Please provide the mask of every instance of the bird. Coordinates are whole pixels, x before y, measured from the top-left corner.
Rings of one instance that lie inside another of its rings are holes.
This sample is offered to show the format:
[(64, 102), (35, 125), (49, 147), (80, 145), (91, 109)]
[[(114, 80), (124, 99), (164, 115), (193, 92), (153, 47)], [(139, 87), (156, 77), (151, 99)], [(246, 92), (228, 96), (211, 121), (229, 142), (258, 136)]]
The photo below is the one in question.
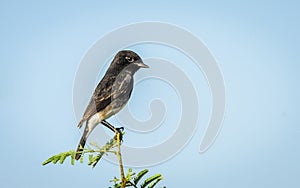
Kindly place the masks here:
[(98, 84), (94, 91), (83, 115), (82, 118), (78, 124), (78, 128), (81, 128), (86, 121), (85, 129), (78, 145), (75, 158), (76, 160), (80, 159), (84, 147), (86, 143), (88, 137), (96, 126), (100, 123), (104, 125), (110, 129), (115, 132), (120, 130), (117, 127), (117, 129), (105, 120), (116, 114), (126, 105), (130, 98), (133, 89), (134, 81), (133, 75), (141, 68), (149, 68), (149, 66), (144, 63), (141, 58), (138, 54), (130, 50), (122, 50), (117, 53), (114, 57), (104, 76)]

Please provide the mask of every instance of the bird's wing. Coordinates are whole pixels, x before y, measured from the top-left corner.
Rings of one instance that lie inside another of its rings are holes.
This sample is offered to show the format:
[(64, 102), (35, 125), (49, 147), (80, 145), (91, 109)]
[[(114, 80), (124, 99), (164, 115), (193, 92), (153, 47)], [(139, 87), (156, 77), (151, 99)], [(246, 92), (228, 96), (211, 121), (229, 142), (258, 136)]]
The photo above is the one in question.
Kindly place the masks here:
[(130, 96), (132, 90), (133, 82), (132, 78), (130, 75), (126, 74), (119, 74), (117, 77), (112, 75), (108, 77), (106, 76), (105, 75), (96, 88), (92, 97), (86, 109), (82, 119), (78, 125), (78, 127), (81, 127), (83, 122), (87, 120), (93, 115), (102, 110), (106, 107), (111, 104), (112, 100), (123, 96), (127, 94)]
[(109, 76), (109, 77), (105, 75), (101, 81), (100, 81), (95, 90), (85, 111), (82, 119), (83, 121), (87, 120), (93, 115), (100, 111), (110, 104), (111, 100), (111, 93), (113, 84), (115, 80), (115, 76)]
[(131, 74), (125, 73), (120, 73), (115, 80), (112, 90), (112, 100), (119, 99), (123, 100), (125, 103), (128, 101), (124, 101), (127, 99), (128, 100), (130, 96), (131, 92), (133, 88), (133, 78)]

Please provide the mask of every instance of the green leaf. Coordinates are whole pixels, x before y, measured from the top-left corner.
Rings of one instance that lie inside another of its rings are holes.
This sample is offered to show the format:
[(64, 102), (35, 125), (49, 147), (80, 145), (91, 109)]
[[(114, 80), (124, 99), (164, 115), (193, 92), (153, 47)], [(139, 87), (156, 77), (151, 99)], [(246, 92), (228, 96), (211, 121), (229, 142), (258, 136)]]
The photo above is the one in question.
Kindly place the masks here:
[(125, 187), (130, 187), (134, 186), (137, 187), (132, 183), (133, 182), (127, 181), (125, 185)]
[(147, 184), (148, 186), (149, 184), (157, 179), (162, 178), (161, 174), (157, 174), (151, 177), (146, 179), (141, 186), (141, 188), (146, 188)]
[(127, 181), (130, 181), (133, 177), (135, 174), (132, 169), (133, 168), (129, 168), (125, 178)]
[(153, 188), (157, 183), (163, 179), (163, 177), (160, 177), (156, 179), (157, 180), (153, 182), (147, 187), (149, 188)]
[(98, 155), (94, 156), (89, 162), (88, 165), (94, 165), (95, 164), (99, 161), (101, 157), (98, 156), (100, 155)]
[(61, 165), (62, 163), (63, 165), (63, 163), (68, 155), (68, 152), (64, 153), (62, 153), (59, 160)]
[(143, 169), (145, 170), (140, 171), (134, 179), (135, 180), (133, 180), (135, 185), (137, 185), (141, 178), (147, 173), (148, 173), (149, 170), (147, 169)]
[(71, 165), (74, 165), (75, 161), (76, 151), (73, 150), (69, 152), (71, 152)]
[(80, 158), (80, 163), (83, 163), (84, 161), (84, 154), (82, 154)]
[(116, 177), (115, 176), (113, 180), (110, 180), (110, 182), (118, 183), (116, 182), (121, 181)]
[(93, 158), (93, 154), (90, 154), (88, 158), (89, 160), (89, 162), (91, 162)]
[(41, 164), (43, 165), (44, 166), (52, 162), (54, 158), (53, 156), (49, 158)]
[(55, 164), (60, 160), (60, 155), (62, 154), (57, 154), (59, 155), (54, 156), (54, 158), (52, 162)]
[(114, 188), (121, 188), (121, 183), (117, 184), (116, 185), (115, 183)]
[(95, 157), (94, 156), (95, 160), (93, 161), (92, 168), (94, 168), (103, 156), (105, 153), (104, 152), (100, 152), (100, 154)]

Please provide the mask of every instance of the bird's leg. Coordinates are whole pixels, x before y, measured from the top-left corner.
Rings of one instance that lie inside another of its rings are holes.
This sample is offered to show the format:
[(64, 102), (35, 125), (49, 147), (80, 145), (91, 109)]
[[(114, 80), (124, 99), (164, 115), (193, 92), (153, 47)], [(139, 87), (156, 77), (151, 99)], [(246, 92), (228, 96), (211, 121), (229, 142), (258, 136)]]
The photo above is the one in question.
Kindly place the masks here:
[(112, 131), (115, 132), (117, 131), (117, 129), (105, 120), (102, 120), (101, 123)]
[(115, 135), (114, 139), (117, 140), (117, 144), (118, 148), (117, 154), (116, 154), (119, 160), (120, 170), (122, 182), (122, 186), (120, 187), (124, 188), (123, 187), (125, 188), (126, 182), (126, 181), (123, 168), (121, 153), (121, 149), (120, 146), (122, 142), (122, 134), (123, 136), (122, 132), (124, 129), (123, 127), (117, 128), (116, 128), (109, 123), (105, 120), (103, 120), (100, 122), (111, 130), (114, 131)]
[(123, 127), (117, 128), (116, 128), (105, 120), (102, 120), (101, 123), (105, 126), (111, 130), (117, 135), (119, 133), (120, 139), (122, 142), (122, 131), (125, 129)]

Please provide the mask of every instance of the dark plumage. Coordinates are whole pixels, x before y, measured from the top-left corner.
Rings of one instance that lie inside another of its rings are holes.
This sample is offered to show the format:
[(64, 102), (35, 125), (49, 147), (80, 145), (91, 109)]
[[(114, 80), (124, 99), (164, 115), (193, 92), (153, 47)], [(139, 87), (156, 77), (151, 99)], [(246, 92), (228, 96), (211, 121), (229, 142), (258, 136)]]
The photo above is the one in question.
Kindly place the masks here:
[(124, 50), (117, 53), (101, 81), (97, 86), (93, 94), (87, 107), (81, 120), (78, 125), (80, 129), (85, 121), (86, 122), (86, 126), (83, 134), (77, 149), (77, 153), (75, 158), (78, 160), (81, 156), (80, 152), (84, 146), (89, 135), (96, 126), (100, 123), (104, 124), (106, 127), (108, 123), (104, 120), (119, 112), (126, 104), (130, 98), (133, 87), (133, 76), (136, 71), (140, 68), (148, 68), (148, 66), (144, 64), (142, 60), (134, 51)]

